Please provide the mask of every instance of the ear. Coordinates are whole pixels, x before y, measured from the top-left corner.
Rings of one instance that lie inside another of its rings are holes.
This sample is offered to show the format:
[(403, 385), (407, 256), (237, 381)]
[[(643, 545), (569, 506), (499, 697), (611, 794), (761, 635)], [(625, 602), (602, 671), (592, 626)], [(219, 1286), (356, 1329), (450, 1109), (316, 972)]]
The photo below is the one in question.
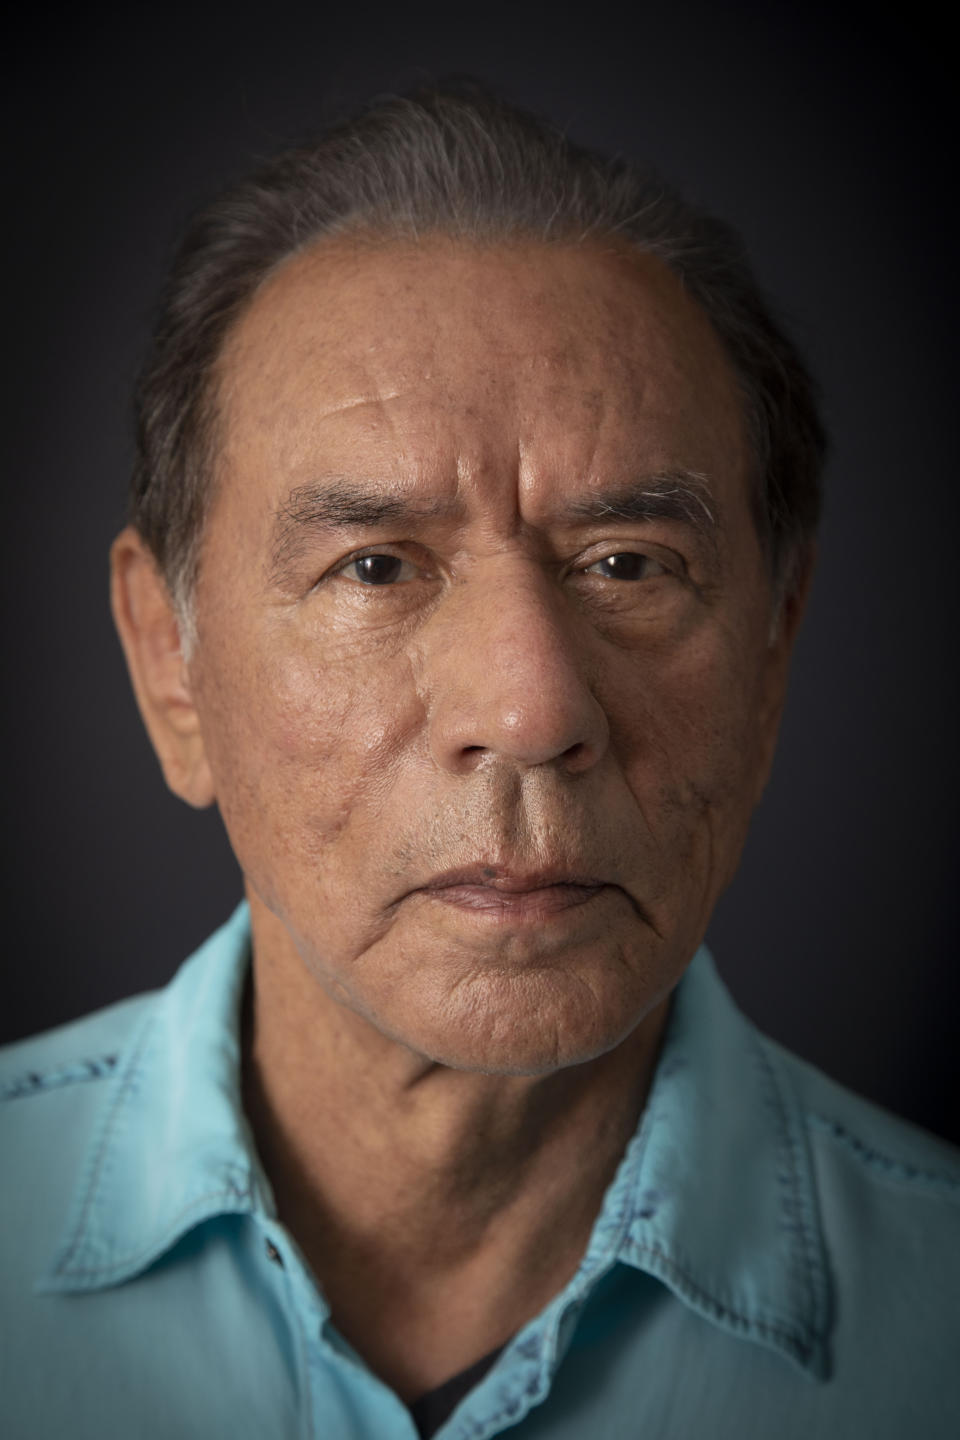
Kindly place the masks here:
[(170, 790), (198, 809), (210, 805), (215, 798), (198, 715), (191, 692), (188, 669), (182, 650), (180, 628), (168, 589), (150, 552), (136, 530), (128, 526), (116, 539), (111, 550), (111, 605), (140, 711)]
[(796, 639), (805, 610), (815, 563), (815, 547), (811, 542), (804, 549), (783, 598), (778, 604), (770, 632), (764, 672), (759, 720), (761, 759), (755, 803), (759, 803), (771, 772), (787, 687), (790, 663)]

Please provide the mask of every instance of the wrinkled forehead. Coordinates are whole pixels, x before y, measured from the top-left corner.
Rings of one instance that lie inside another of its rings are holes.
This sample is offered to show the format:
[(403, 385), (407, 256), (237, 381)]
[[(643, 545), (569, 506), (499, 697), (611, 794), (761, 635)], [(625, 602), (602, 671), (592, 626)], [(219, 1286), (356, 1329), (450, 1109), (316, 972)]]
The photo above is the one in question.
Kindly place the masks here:
[(268, 489), (274, 477), (305, 478), (321, 454), (327, 466), (342, 470), (361, 448), (369, 462), (385, 467), (399, 481), (414, 469), (494, 470), (519, 452), (529, 454), (532, 465), (566, 474), (683, 462), (690, 468), (739, 474), (743, 467), (742, 416), (738, 390), (721, 344), (706, 317), (669, 270), (655, 258), (612, 245), (568, 246), (527, 242), (486, 246), (431, 236), (416, 244), (355, 238), (323, 242), (287, 262), (262, 288), (231, 334), (221, 357), (219, 380), (221, 454), (225, 471), (237, 479), (255, 470)]

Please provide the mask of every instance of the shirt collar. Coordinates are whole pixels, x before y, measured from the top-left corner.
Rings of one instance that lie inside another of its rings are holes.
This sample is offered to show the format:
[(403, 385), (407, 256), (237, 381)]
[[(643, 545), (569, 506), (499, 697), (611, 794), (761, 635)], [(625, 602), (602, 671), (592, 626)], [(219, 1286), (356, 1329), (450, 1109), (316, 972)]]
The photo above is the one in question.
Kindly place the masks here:
[(702, 946), (676, 990), (661, 1056), (641, 1122), (609, 1191), (581, 1269), (604, 1271), (614, 1258), (658, 1277), (676, 1296), (710, 1322), (781, 1353), (815, 1378), (827, 1377), (830, 1286), (811, 1158), (802, 1117), (778, 1050), (737, 1009)]
[(59, 1250), (39, 1285), (41, 1290), (86, 1291), (120, 1283), (143, 1271), (187, 1232), (210, 1216), (259, 1210), (274, 1214), (273, 1198), (256, 1156), (240, 1099), (240, 1012), (250, 956), (249, 915), (245, 903), (179, 970), (169, 985), (154, 997), (127, 1041), (110, 1080)]
[[(643, 1117), (607, 1194), (578, 1274), (555, 1303), (558, 1338), (600, 1276), (618, 1261), (655, 1275), (692, 1309), (721, 1328), (776, 1350), (816, 1376), (825, 1375), (829, 1300), (827, 1271), (805, 1129), (776, 1051), (737, 1010), (702, 947), (675, 992), (665, 1041)], [(243, 1113), (240, 1080), (240, 1011), (250, 955), (249, 915), (242, 904), (228, 923), (212, 936), (149, 1007), (116, 1066), (61, 1245), (39, 1289), (82, 1292), (119, 1283), (144, 1270), (200, 1222), (222, 1213), (276, 1213)]]

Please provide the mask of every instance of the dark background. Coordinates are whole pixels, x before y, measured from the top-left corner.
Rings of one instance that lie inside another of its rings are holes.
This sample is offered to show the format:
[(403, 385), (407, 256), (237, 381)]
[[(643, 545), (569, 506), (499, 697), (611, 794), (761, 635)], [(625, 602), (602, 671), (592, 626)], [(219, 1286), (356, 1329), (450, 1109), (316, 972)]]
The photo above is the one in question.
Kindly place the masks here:
[(709, 938), (739, 1002), (770, 1032), (861, 1092), (958, 1141), (957, 979), (954, 926), (956, 538), (953, 329), (945, 304), (953, 285), (946, 36), (922, 9), (686, 3), (632, 6), (628, 23), (596, 4), (561, 13), (539, 8), (294, 6), (280, 3), (256, 9), (146, 5), (34, 11), (15, 30), (3, 97), (7, 402), (4, 427), (5, 765), (3, 1038), (18, 1036), (163, 981), (239, 898), (239, 879), (215, 814), (191, 812), (167, 794), (137, 718), (107, 610), (106, 547), (122, 520), (130, 451), (129, 394), (165, 262), (185, 215), (222, 183), (345, 104), (445, 74), (471, 72), (554, 118), (580, 140), (653, 162), (698, 201), (736, 223), (822, 383), (833, 442), (819, 572), (799, 651), (777, 767), (736, 883), (717, 913)]

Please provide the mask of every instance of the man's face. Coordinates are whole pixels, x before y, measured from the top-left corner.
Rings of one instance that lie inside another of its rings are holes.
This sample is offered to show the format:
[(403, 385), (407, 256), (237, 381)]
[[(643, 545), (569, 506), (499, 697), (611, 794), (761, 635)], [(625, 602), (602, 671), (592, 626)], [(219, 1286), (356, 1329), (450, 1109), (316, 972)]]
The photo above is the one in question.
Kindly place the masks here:
[(748, 499), (748, 461), (736, 384), (710, 325), (662, 265), (612, 248), (478, 247), (437, 238), (416, 246), (328, 243), (288, 263), (262, 290), (229, 339), (220, 367), (221, 447), (197, 590), (198, 643), (189, 674), (214, 788), (257, 914), (266, 914), (291, 955), (334, 998), (419, 1054), (464, 1068), (532, 1074), (600, 1055), (626, 1037), (676, 983), (737, 863), (750, 814), (766, 778), (782, 694), (787, 640), (771, 643), (771, 596)]

